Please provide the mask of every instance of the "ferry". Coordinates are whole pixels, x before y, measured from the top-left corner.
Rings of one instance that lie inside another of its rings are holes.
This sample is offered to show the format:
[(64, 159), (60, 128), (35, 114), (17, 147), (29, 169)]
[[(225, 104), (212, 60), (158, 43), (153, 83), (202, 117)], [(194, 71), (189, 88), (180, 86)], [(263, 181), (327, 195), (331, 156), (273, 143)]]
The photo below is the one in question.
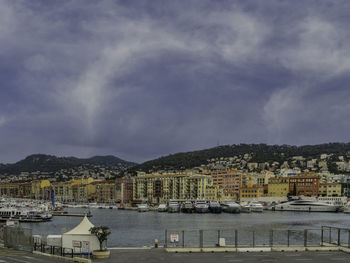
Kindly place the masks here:
[(337, 206), (333, 204), (330, 204), (321, 202), (317, 202), (310, 200), (294, 200), (296, 201), (292, 201), (276, 205), (273, 210), (278, 211), (292, 211), (313, 212), (337, 212), (340, 210), (340, 206)]
[(21, 208), (10, 207), (6, 208), (0, 208), (0, 221), (6, 221), (10, 219), (13, 220), (17, 220), (21, 222), (41, 222), (50, 221), (52, 218), (52, 214), (40, 210)]

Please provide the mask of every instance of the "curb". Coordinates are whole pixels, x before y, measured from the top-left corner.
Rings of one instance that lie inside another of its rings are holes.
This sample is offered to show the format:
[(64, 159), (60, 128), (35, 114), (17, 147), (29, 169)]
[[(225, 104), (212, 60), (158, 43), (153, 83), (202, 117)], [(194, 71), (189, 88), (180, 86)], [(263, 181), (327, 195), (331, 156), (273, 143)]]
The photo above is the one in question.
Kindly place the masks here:
[(307, 251), (311, 252), (332, 251), (340, 251), (350, 253), (350, 248), (342, 247), (302, 247), (296, 246), (294, 247), (248, 247), (244, 248), (240, 247), (239, 248), (229, 247), (223, 247), (191, 248), (192, 247), (184, 248), (181, 247), (177, 248), (165, 248), (165, 251), (171, 253), (200, 253), (202, 252), (207, 253), (211, 253), (234, 252), (238, 253), (261, 252), (263, 253), (268, 252), (300, 252)]
[(86, 263), (90, 263), (92, 262), (91, 259), (88, 259), (76, 257), (71, 258), (59, 256), (57, 255), (53, 255), (36, 251), (34, 251), (31, 253), (38, 255), (45, 256), (49, 257), (63, 260), (68, 261), (75, 262)]

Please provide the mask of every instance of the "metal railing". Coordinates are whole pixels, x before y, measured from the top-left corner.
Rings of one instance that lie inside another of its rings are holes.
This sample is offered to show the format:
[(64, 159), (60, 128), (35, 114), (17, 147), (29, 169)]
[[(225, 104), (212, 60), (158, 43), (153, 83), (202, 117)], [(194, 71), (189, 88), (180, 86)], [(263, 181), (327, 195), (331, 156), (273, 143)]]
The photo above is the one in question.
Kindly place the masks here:
[(265, 247), (284, 246), (288, 247), (295, 246), (301, 247), (320, 246), (340, 246), (350, 248), (350, 229), (330, 226), (323, 226), (320, 228), (296, 229), (275, 229), (265, 230), (247, 229), (243, 230), (233, 229), (166, 229), (164, 237), (164, 247), (196, 247), (198, 248), (223, 246), (236, 248), (241, 247)]
[(89, 253), (85, 253), (81, 251), (77, 251), (76, 249), (70, 248), (64, 248), (60, 246), (51, 246), (44, 243), (34, 243), (33, 247), (33, 251), (37, 251), (43, 253), (60, 256), (64, 257), (68, 257), (72, 258), (75, 257), (88, 258), (90, 257)]

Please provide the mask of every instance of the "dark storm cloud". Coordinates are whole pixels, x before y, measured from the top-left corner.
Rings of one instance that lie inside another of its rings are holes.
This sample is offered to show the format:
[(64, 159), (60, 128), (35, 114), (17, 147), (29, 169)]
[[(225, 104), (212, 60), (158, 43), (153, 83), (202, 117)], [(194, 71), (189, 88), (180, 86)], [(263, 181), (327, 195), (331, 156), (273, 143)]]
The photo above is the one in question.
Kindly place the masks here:
[(316, 1), (112, 1), (5, 1), (0, 1), (0, 73), (1, 85), (0, 108), (0, 161), (14, 161), (28, 154), (39, 152), (61, 155), (87, 156), (97, 154), (114, 154), (130, 160), (141, 161), (169, 153), (215, 146), (218, 142), (222, 144), (241, 143), (271, 143), (306, 144), (333, 141), (348, 141), (350, 107), (348, 82), (350, 67), (349, 22), (348, 13), (350, 6), (348, 2)]

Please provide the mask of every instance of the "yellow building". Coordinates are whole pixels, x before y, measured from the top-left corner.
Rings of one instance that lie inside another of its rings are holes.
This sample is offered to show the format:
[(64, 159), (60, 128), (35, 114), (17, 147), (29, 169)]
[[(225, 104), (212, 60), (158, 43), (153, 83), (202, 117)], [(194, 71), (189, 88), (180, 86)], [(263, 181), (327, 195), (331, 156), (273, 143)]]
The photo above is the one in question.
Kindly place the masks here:
[(57, 182), (52, 184), (52, 189), (54, 190), (55, 194), (55, 198), (57, 201), (66, 202), (70, 202), (74, 201), (73, 197), (72, 188), (72, 182), (70, 181), (66, 181), (64, 182)]
[(274, 177), (274, 175), (273, 173), (268, 171), (265, 171), (261, 173), (247, 173), (243, 175), (242, 182), (242, 186), (245, 187), (250, 187), (254, 185), (257, 185), (262, 186), (267, 185), (270, 178)]
[(240, 198), (241, 200), (244, 198), (256, 198), (263, 197), (264, 195), (264, 186), (253, 185), (253, 186), (242, 187), (241, 190), (240, 194)]
[(275, 197), (280, 197), (287, 196), (289, 193), (289, 178), (287, 177), (273, 177), (275, 178), (270, 178), (268, 184), (268, 196)]
[(338, 197), (342, 195), (341, 192), (342, 194), (341, 188), (341, 184), (337, 183), (320, 183), (319, 188), (319, 196), (332, 197)]
[[(73, 201), (84, 202), (94, 199), (94, 196), (96, 192), (96, 185), (92, 183), (93, 179), (92, 181), (74, 181), (72, 184), (72, 193)], [(90, 183), (87, 182), (92, 182)]]
[(50, 195), (51, 185), (49, 180), (38, 180), (32, 182), (32, 187), (31, 194), (33, 199), (50, 199)]
[(209, 186), (213, 186), (211, 176), (202, 174), (184, 173), (149, 174), (139, 173), (136, 177), (132, 178), (133, 182), (133, 200), (144, 201), (151, 203), (155, 203), (166, 202), (172, 199), (182, 200), (207, 199), (208, 197), (218, 196), (219, 190), (214, 190)]

